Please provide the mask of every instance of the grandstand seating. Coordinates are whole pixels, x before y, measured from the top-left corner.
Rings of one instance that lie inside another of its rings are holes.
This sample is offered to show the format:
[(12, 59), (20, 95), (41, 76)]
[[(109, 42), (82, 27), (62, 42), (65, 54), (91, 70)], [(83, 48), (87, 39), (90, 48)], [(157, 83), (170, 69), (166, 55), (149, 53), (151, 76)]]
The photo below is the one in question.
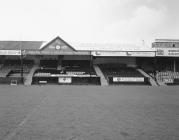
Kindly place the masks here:
[[(114, 82), (113, 78), (115, 77), (124, 78), (131, 78), (135, 79), (140, 78), (140, 79), (145, 78), (147, 77), (144, 76), (138, 71), (134, 68), (130, 67), (128, 67), (124, 64), (108, 64), (110, 65), (104, 64), (102, 64), (100, 65), (99, 66), (104, 74), (105, 76), (108, 80), (110, 84), (119, 83), (123, 83), (122, 81), (120, 82)], [(133, 80), (136, 81), (131, 83), (144, 83), (144, 80), (143, 82), (141, 81), (137, 82), (139, 81), (135, 80), (137, 81)], [(131, 82), (130, 80), (127, 82), (126, 80), (125, 83), (130, 83)]]
[(174, 82), (175, 79), (179, 79), (179, 72), (166, 71), (162, 71), (160, 72), (156, 72), (156, 78), (158, 82), (163, 82), (167, 84), (171, 84), (176, 82)]
[(134, 68), (129, 67), (122, 65), (118, 65), (114, 64), (116, 65), (100, 65), (100, 67), (105, 74), (105, 75), (109, 76), (113, 76), (126, 77), (142, 77), (144, 76), (140, 73)]
[[(5, 64), (1, 67), (0, 73), (0, 77), (8, 77), (6, 76), (11, 77), (20, 77), (21, 69), (21, 64), (20, 60), (7, 60), (3, 63)], [(33, 61), (31, 60), (24, 60), (23, 63), (23, 72), (25, 76), (27, 73), (29, 73), (30, 70), (33, 65)]]
[(70, 74), (74, 75), (72, 74), (77, 75), (96, 75), (94, 68), (93, 69), (92, 65), (90, 69), (90, 61), (78, 60), (70, 61), (72, 60), (68, 61), (67, 60), (62, 62), (63, 63), (63, 67), (64, 67), (67, 74), (72, 75)]
[(69, 67), (65, 67), (65, 70), (68, 75), (74, 75), (72, 74), (77, 75), (91, 75), (89, 74), (93, 75), (96, 75), (94, 70), (91, 66), (91, 69), (89, 68), (78, 67), (77, 65), (77, 67), (73, 66)]
[(164, 58), (166, 59), (158, 59), (156, 66), (156, 69), (159, 71), (173, 71), (173, 64), (172, 60), (168, 59)]
[(66, 67), (61, 70), (53, 69), (40, 69), (36, 70), (35, 74), (34, 75), (34, 76), (45, 77), (50, 77), (54, 75), (70, 75), (68, 76), (79, 75), (90, 76), (90, 73), (91, 73), (91, 75), (96, 76), (95, 72), (93, 68), (91, 68), (91, 72), (90, 72), (90, 70), (86, 68), (76, 67)]
[(0, 77), (5, 77), (9, 74), (7, 73), (10, 73), (11, 69), (10, 69), (6, 67), (2, 67), (0, 71)]
[(57, 74), (55, 75), (60, 74), (65, 74), (61, 72), (63, 71), (59, 70), (53, 69), (37, 69), (34, 74), (34, 76), (39, 77), (52, 77), (50, 76)]
[(39, 84), (41, 80), (42, 81), (48, 81), (45, 83), (58, 83), (58, 78), (64, 77), (68, 77), (72, 79), (72, 83), (70, 84), (82, 84), (95, 83), (100, 84), (100, 79), (96, 74), (94, 69), (91, 65), (91, 69), (90, 67), (90, 63), (87, 61), (77, 61), (79, 60), (70, 61), (72, 60), (68, 61), (66, 60), (61, 63), (63, 63), (62, 66), (57, 66), (55, 69), (53, 66), (53, 68), (46, 65), (43, 66), (43, 68), (41, 64), (40, 67), (40, 68), (35, 71), (33, 77), (33, 83), (36, 84), (36, 83)]
[(151, 72), (151, 75), (155, 77), (157, 82), (159, 83), (168, 84), (173, 84), (175, 83), (175, 79), (179, 79), (179, 72), (174, 72), (174, 69), (178, 71), (178, 61), (176, 61), (176, 65), (175, 67), (177, 68), (174, 68), (174, 62), (172, 57), (171, 59), (165, 58), (160, 58), (157, 60), (156, 71), (156, 72), (152, 74)]

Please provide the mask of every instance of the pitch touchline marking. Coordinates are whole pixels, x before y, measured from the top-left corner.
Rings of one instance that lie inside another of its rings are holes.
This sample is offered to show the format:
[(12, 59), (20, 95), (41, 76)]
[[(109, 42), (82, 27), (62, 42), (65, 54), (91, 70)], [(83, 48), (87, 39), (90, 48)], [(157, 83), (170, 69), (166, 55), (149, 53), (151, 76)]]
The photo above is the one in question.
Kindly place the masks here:
[(43, 98), (39, 105), (36, 106), (32, 111), (32, 112), (27, 115), (22, 121), (23, 122), (20, 122), (14, 130), (6, 136), (5, 136), (4, 140), (11, 140), (17, 133), (21, 128), (34, 114), (34, 113), (38, 112), (37, 111), (44, 102), (45, 104), (45, 102), (48, 98), (48, 94), (45, 98), (44, 96), (44, 100)]

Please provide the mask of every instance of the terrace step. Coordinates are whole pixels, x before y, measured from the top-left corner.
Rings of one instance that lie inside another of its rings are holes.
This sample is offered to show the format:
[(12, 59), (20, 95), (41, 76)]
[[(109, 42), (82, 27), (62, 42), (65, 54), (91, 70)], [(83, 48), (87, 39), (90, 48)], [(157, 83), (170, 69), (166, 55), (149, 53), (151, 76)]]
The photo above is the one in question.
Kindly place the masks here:
[(141, 69), (137, 69), (142, 75), (149, 78), (149, 81), (152, 86), (158, 86), (157, 82), (148, 74)]
[(101, 70), (97, 65), (95, 65), (93, 66), (96, 73), (100, 78), (101, 84), (103, 86), (108, 86), (109, 85), (107, 80)]
[(30, 71), (26, 79), (25, 80), (24, 84), (27, 85), (31, 85), (32, 84), (32, 80), (34, 72), (35, 72), (38, 67), (37, 65), (34, 65)]

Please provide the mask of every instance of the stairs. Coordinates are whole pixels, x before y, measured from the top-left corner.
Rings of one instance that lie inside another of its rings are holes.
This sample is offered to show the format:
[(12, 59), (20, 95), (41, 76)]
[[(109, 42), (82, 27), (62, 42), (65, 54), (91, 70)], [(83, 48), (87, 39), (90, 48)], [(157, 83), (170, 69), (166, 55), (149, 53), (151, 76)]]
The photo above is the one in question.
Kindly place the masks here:
[(166, 86), (166, 84), (165, 83), (161, 81), (157, 81), (160, 86)]
[(100, 78), (101, 84), (101, 86), (108, 86), (109, 85), (107, 80), (103, 74), (100, 68), (96, 65), (93, 66), (96, 73)]
[(150, 78), (149, 79), (150, 84), (153, 86), (158, 86), (158, 85), (154, 79), (148, 74), (141, 69), (137, 69), (140, 73), (146, 77)]
[(38, 67), (37, 65), (34, 65), (32, 69), (30, 71), (27, 77), (24, 82), (25, 85), (31, 85), (32, 83), (32, 81), (33, 75), (35, 71)]

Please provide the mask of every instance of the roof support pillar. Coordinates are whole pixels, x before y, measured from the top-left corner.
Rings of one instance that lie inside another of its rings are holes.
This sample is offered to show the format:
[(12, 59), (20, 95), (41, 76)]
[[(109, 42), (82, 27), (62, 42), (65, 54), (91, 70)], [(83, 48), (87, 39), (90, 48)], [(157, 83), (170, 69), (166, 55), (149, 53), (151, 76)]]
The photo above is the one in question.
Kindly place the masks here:
[[(21, 61), (21, 81), (22, 83), (25, 81), (23, 80), (23, 53), (21, 53), (21, 55), (20, 55), (20, 61)], [(22, 52), (22, 51), (21, 51)]]
[(176, 71), (176, 61), (174, 57), (173, 64), (174, 62), (173, 69), (175, 73)]

